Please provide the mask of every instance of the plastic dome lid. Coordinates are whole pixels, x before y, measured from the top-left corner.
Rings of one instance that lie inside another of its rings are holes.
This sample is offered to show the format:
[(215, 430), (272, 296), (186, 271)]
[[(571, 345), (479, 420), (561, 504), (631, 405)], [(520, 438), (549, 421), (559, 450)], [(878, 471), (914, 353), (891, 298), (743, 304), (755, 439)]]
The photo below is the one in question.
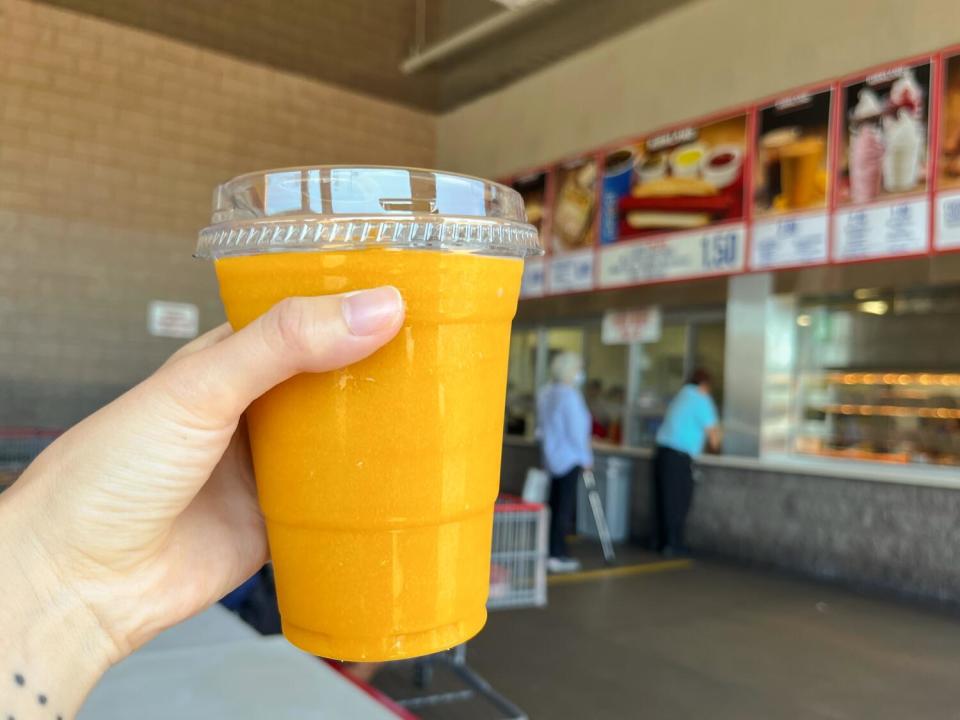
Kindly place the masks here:
[(212, 224), (200, 232), (196, 257), (211, 258), (267, 252), (385, 248), (411, 248), (478, 253), (501, 256), (524, 257), (543, 253), (536, 229), (527, 222), (522, 198), (515, 190), (500, 184), (460, 174), (420, 169), (368, 166), (311, 166), (243, 174), (219, 186), (214, 193)]

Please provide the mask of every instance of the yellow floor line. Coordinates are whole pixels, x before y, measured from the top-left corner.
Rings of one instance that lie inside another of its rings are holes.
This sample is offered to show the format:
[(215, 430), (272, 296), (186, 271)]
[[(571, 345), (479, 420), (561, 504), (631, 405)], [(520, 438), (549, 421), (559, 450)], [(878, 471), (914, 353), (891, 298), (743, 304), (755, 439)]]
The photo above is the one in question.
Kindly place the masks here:
[(685, 559), (679, 559), (616, 567), (612, 567), (566, 574), (552, 575), (548, 577), (548, 585), (554, 585), (583, 582), (608, 578), (612, 578), (643, 574), (650, 574), (660, 572), (690, 568), (693, 564), (693, 560)]

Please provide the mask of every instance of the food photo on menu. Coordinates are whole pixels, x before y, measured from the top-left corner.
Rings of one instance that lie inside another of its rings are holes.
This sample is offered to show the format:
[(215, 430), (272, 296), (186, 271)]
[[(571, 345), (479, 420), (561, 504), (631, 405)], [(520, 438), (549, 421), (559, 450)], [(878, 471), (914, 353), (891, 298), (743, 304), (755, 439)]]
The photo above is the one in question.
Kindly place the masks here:
[(696, 127), (688, 127), (653, 136), (644, 141), (615, 150), (605, 157), (602, 199), (601, 242), (605, 244), (673, 231), (701, 228), (720, 221), (743, 218), (744, 177), (746, 133), (746, 114)]
[(783, 97), (770, 105), (761, 107), (758, 114), (756, 162), (754, 169), (754, 209), (758, 216), (799, 211), (825, 207), (827, 198), (827, 174), (829, 131), (832, 92), (827, 88), (816, 92), (795, 94)]
[(591, 157), (578, 159), (559, 166), (556, 171), (556, 195), (551, 219), (553, 243), (551, 249), (555, 252), (564, 252), (588, 248), (596, 244), (595, 232), (597, 164), (595, 159)]
[(838, 201), (842, 204), (858, 204), (925, 190), (927, 184), (928, 128), (930, 85), (930, 62), (911, 66), (900, 66), (869, 75), (863, 80), (844, 86), (843, 129), (840, 136), (842, 145), (839, 158)]
[(535, 227), (538, 233), (542, 236), (545, 215), (546, 199), (547, 173), (542, 171), (515, 178), (511, 184), (512, 188), (520, 194), (524, 202), (528, 222)]
[(945, 75), (943, 87), (944, 91), (941, 106), (942, 142), (939, 163), (938, 189), (960, 189), (960, 53), (946, 58), (943, 66)]

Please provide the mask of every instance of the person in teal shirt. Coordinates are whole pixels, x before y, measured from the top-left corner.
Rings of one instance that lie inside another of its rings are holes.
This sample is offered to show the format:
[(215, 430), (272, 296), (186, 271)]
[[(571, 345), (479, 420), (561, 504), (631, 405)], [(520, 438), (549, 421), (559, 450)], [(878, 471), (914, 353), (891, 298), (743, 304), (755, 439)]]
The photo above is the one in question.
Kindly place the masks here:
[(719, 451), (721, 437), (716, 407), (711, 396), (711, 377), (705, 370), (697, 369), (671, 402), (656, 436), (656, 448), (653, 465), (656, 519), (655, 548), (666, 556), (682, 555), (688, 553), (684, 543), (684, 529), (692, 498), (693, 486), (693, 458), (702, 453), (707, 445), (713, 451)]

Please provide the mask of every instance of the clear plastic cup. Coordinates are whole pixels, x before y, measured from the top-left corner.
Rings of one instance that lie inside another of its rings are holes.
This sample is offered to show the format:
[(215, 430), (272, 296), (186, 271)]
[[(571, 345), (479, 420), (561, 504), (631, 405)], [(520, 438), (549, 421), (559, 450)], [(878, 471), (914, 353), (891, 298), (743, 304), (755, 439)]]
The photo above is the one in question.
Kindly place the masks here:
[(405, 324), (393, 341), (370, 357), (336, 372), (297, 375), (252, 403), (247, 417), (260, 503), (265, 516), (284, 632), (290, 641), (313, 654), (347, 660), (392, 660), (436, 652), (466, 641), (485, 625), (494, 502), (498, 491), (510, 330), (519, 294), (523, 257), (541, 252), (536, 230), (526, 222), (521, 196), (504, 186), (461, 175), (424, 170), (380, 167), (306, 167), (243, 175), (220, 186), (215, 193), (213, 224), (201, 232), (196, 255), (214, 260), (224, 306), (232, 327), (240, 329), (285, 297), (332, 294), (390, 284), (399, 289), (407, 305)]

